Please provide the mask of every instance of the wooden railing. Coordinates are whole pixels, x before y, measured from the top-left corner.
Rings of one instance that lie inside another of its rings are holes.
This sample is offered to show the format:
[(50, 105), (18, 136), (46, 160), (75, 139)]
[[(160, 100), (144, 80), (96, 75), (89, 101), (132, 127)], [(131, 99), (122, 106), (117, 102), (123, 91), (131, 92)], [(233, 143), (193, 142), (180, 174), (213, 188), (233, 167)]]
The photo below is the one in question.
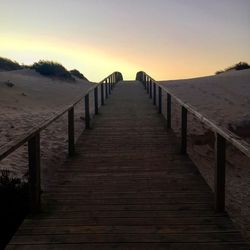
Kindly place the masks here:
[[(216, 211), (221, 212), (225, 211), (225, 177), (226, 155), (226, 143), (230, 143), (240, 151), (250, 158), (250, 148), (249, 144), (242, 139), (225, 128), (220, 127), (212, 120), (207, 118), (196, 110), (194, 107), (187, 103), (186, 103), (172, 93), (167, 87), (163, 86), (158, 83), (151, 77), (144, 72), (137, 72), (136, 80), (141, 81), (150, 97), (153, 99), (153, 103), (158, 106), (159, 113), (162, 113), (162, 91), (165, 91), (167, 95), (167, 128), (171, 129), (172, 98), (181, 106), (181, 144), (180, 151), (183, 155), (187, 153), (187, 117), (189, 113), (195, 116), (198, 120), (206, 125), (209, 129), (215, 133), (216, 140), (215, 147), (216, 160), (215, 167), (215, 182), (214, 186), (215, 194), (215, 207)], [(158, 93), (158, 104), (157, 101), (157, 91)]]
[[(35, 212), (39, 210), (40, 206), (41, 181), (40, 178), (40, 132), (49, 126), (49, 125), (68, 112), (68, 150), (69, 156), (73, 156), (75, 152), (75, 146), (74, 123), (74, 106), (84, 99), (85, 105), (85, 128), (88, 129), (90, 128), (90, 122), (91, 118), (90, 113), (90, 101), (89, 97), (90, 93), (94, 91), (94, 113), (98, 114), (99, 110), (99, 106), (104, 105), (104, 102), (108, 97), (111, 93), (115, 85), (118, 81), (122, 80), (122, 75), (118, 72), (114, 72), (99, 83), (90, 88), (87, 92), (81, 95), (71, 104), (47, 119), (47, 120), (25, 133), (19, 138), (5, 145), (0, 148), (0, 161), (7, 157), (10, 154), (20, 147), (25, 143), (28, 142), (28, 150), (29, 172), (30, 198), (30, 206), (31, 212)], [(98, 104), (99, 96), (99, 88), (100, 92), (101, 101), (100, 105)]]

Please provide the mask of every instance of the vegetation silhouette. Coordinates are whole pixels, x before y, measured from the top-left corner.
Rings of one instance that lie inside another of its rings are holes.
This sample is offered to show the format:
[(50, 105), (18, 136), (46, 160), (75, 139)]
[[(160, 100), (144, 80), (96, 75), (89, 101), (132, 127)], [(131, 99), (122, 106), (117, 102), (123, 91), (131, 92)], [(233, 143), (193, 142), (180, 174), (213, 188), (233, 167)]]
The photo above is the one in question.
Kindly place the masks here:
[(3, 249), (5, 246), (7, 244), (22, 222), (29, 210), (29, 188), (28, 183), (23, 181), (20, 179), (15, 177), (11, 177), (10, 171), (6, 170), (2, 170), (0, 173), (0, 195), (1, 199), (0, 214), (0, 233), (1, 237), (0, 242), (0, 249)]
[(233, 70), (238, 70), (236, 71), (248, 69), (250, 68), (250, 65), (248, 63), (244, 62), (240, 62), (236, 64), (227, 68), (224, 70), (217, 71), (215, 74), (217, 75), (219, 74)]
[(0, 57), (0, 70), (9, 71), (22, 69), (23, 68), (18, 62), (14, 61), (11, 60), (6, 58)]
[(71, 75), (72, 75), (80, 79), (88, 81), (88, 80), (82, 73), (75, 69), (71, 70), (70, 71)]
[(35, 70), (42, 75), (50, 77), (53, 77), (65, 80), (71, 81), (75, 81), (70, 72), (62, 65), (56, 62), (43, 60), (39, 60), (41, 61), (35, 63), (30, 67)]

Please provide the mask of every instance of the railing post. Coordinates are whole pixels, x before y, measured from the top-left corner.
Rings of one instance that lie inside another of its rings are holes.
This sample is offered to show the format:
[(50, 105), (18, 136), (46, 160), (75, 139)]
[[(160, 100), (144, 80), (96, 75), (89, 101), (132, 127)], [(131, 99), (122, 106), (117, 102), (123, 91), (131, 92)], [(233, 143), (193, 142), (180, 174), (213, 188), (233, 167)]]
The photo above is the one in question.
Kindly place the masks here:
[(108, 88), (109, 78), (107, 78), (105, 82), (105, 86), (106, 100), (108, 97)]
[(154, 81), (153, 86), (153, 104), (156, 105), (156, 84)]
[(216, 158), (215, 177), (215, 208), (217, 212), (224, 212), (225, 208), (225, 174), (226, 154), (226, 142), (225, 138), (220, 135), (221, 134), (216, 133), (216, 143), (215, 148)]
[(98, 113), (98, 85), (94, 90), (94, 98), (95, 112), (96, 116)]
[(113, 80), (111, 84), (111, 90), (112, 92), (115, 82), (115, 72), (113, 75)]
[(149, 79), (145, 80), (147, 87), (147, 94), (151, 93), (150, 92), (150, 84), (148, 80)]
[(85, 97), (85, 125), (86, 129), (89, 129), (90, 127), (90, 117), (89, 102), (89, 95), (88, 93)]
[(72, 107), (72, 108), (68, 110), (68, 153), (71, 158), (75, 153), (75, 147), (74, 130), (74, 107)]
[(104, 83), (102, 83), (101, 86), (101, 105), (104, 105)]
[(111, 93), (111, 86), (113, 83), (113, 76), (111, 76), (111, 80), (109, 84), (109, 96)]
[(28, 145), (29, 165), (29, 177), (30, 197), (30, 204), (31, 212), (34, 213), (38, 212), (40, 208), (40, 199), (41, 189), (40, 168), (40, 135), (41, 134), (37, 133), (28, 141)]
[(159, 100), (158, 110), (161, 115), (162, 112), (162, 89), (159, 85), (158, 87), (158, 102)]
[(172, 107), (172, 103), (171, 99), (172, 99), (170, 94), (168, 92), (167, 94), (167, 128), (170, 129), (171, 129), (172, 118), (171, 117), (172, 109), (171, 105)]
[(187, 110), (186, 108), (182, 106), (182, 113), (181, 117), (182, 115), (181, 122), (181, 152), (182, 154), (186, 154), (187, 150)]
[(152, 99), (152, 80), (150, 78), (149, 82), (150, 86), (149, 94), (151, 99)]

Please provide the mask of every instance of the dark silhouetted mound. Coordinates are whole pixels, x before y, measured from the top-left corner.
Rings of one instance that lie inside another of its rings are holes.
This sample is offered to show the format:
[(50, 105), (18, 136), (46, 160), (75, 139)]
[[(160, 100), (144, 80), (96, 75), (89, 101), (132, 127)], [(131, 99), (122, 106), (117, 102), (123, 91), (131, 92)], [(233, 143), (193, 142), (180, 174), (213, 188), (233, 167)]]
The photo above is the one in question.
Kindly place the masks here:
[(82, 73), (75, 69), (71, 70), (70, 71), (71, 75), (72, 75), (80, 79), (82, 79), (88, 81), (88, 80)]
[(41, 60), (38, 62), (33, 64), (31, 68), (35, 69), (36, 71), (45, 76), (59, 78), (65, 80), (75, 81), (71, 74), (65, 67), (58, 63), (51, 61), (47, 61)]
[(219, 74), (233, 70), (241, 70), (250, 69), (250, 65), (248, 63), (244, 62), (240, 62), (236, 64), (227, 68), (224, 70), (217, 71), (215, 74)]
[(16, 62), (9, 59), (0, 57), (0, 70), (9, 71), (22, 69), (22, 66), (21, 66)]

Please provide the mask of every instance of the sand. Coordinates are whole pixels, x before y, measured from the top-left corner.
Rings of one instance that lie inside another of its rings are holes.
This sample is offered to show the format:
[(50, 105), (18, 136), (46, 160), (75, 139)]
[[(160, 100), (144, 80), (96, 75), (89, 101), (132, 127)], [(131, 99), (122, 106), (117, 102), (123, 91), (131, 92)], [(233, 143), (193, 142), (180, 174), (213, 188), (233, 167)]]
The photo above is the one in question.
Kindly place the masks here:
[[(26, 131), (40, 124), (47, 118), (68, 105), (78, 97), (86, 92), (93, 84), (89, 82), (78, 79), (74, 82), (69, 82), (56, 79), (52, 79), (42, 76), (33, 70), (21, 70), (5, 72), (0, 72), (0, 147), (9, 142), (14, 141)], [(42, 180), (43, 186), (49, 177), (53, 173), (55, 169), (67, 156), (67, 114), (65, 114), (41, 133)], [(18, 150), (0, 162), (0, 169), (7, 169), (15, 176), (22, 178), (27, 175), (28, 168), (27, 161), (27, 146), (26, 144)], [(84, 128), (84, 107), (83, 103), (79, 103), (76, 107), (75, 114), (75, 125), (76, 137), (78, 137)]]
[[(245, 70), (241, 71), (233, 71), (214, 76), (190, 79), (171, 81), (161, 81), (160, 83), (169, 89), (171, 92), (184, 101), (190, 104), (199, 112), (214, 122), (222, 128), (229, 129), (246, 141), (250, 143), (250, 70)], [(250, 221), (249, 217), (250, 213), (250, 159), (229, 144), (227, 147), (226, 186), (226, 204), (227, 210), (231, 215), (237, 226), (241, 228), (245, 235), (250, 239), (250, 233), (249, 229)], [(188, 153), (211, 188), (214, 189), (214, 167), (215, 163), (214, 154), (214, 143), (215, 141), (214, 134), (195, 118), (191, 114), (188, 117)], [(173, 122), (172, 127), (180, 137), (180, 106), (173, 102)], [(166, 117), (166, 96), (164, 93), (163, 104), (163, 112)]]

